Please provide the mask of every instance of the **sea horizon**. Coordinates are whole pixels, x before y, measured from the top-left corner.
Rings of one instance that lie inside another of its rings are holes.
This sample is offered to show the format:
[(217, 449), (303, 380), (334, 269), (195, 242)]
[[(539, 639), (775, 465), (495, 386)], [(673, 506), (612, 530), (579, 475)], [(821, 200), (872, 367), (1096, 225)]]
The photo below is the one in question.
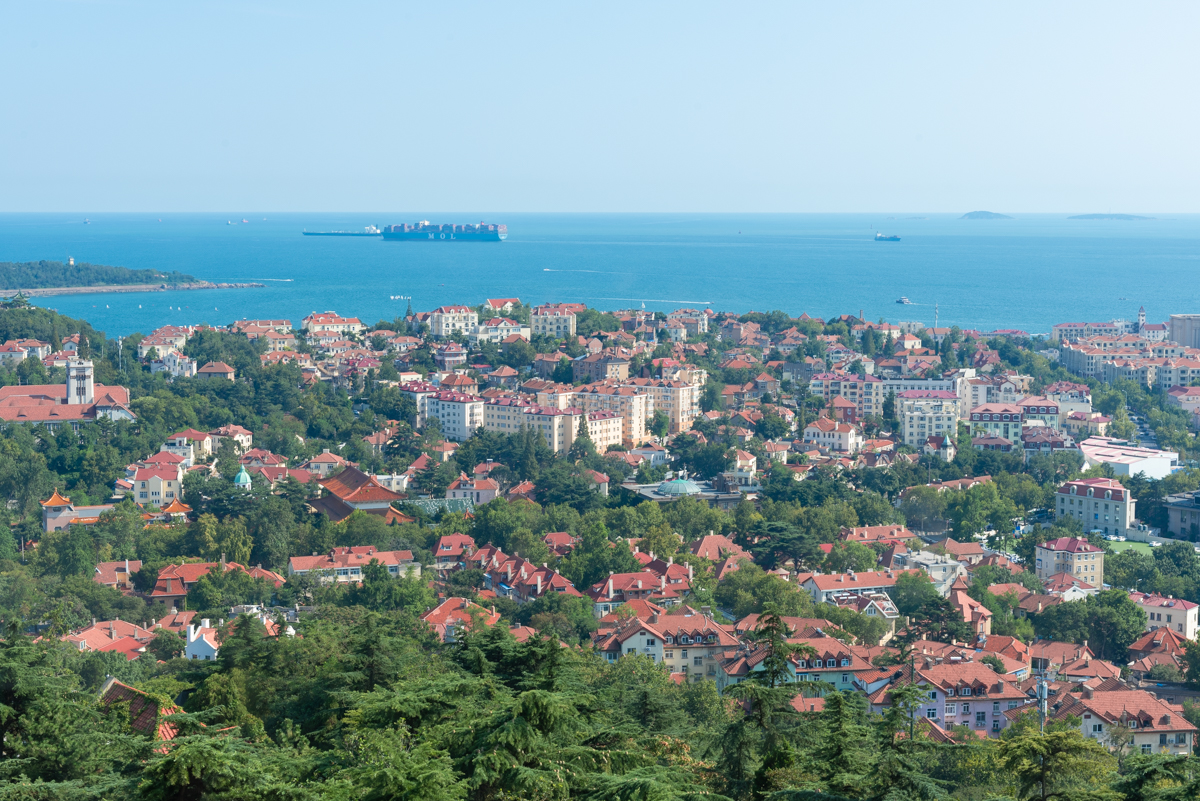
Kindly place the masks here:
[[(1046, 334), (1056, 322), (1134, 318), (1143, 306), (1150, 321), (1165, 321), (1170, 314), (1196, 311), (1200, 296), (1191, 279), (1200, 258), (1200, 214), (1147, 214), (1144, 220), (1069, 220), (1073, 214), (1004, 212), (1011, 220), (963, 220), (958, 213), (818, 213), (430, 212), (18, 213), (0, 213), (0, 261), (68, 260), (143, 269), (177, 270), (213, 282), (263, 282), (267, 288), (69, 295), (34, 298), (34, 303), (89, 322), (112, 336), (146, 332), (165, 324), (224, 324), (247, 317), (299, 319), (314, 311), (334, 310), (370, 324), (403, 316), (409, 301), (418, 312), (451, 303), (480, 304), (486, 297), (519, 297), (523, 302), (578, 301), (600, 309), (639, 307), (663, 311), (685, 306), (737, 312), (778, 310), (821, 317), (861, 311), (866, 318), (917, 322), (990, 330), (1010, 328)], [(303, 230), (350, 230), (422, 219), (456, 223), (487, 221), (507, 224), (509, 240), (499, 243), (386, 242), (371, 238), (304, 237)], [(875, 232), (901, 237), (898, 242), (875, 242)]]

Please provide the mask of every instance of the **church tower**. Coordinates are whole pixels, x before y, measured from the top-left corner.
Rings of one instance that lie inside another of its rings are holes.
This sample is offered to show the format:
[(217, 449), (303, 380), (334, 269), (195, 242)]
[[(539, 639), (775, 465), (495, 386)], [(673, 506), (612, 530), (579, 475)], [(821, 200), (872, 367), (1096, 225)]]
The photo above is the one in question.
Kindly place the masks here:
[(93, 362), (89, 360), (70, 360), (67, 367), (67, 396), (65, 402), (69, 404), (84, 404), (89, 405), (95, 403), (94, 392), (94, 369)]
[(1138, 317), (1138, 332), (1141, 332), (1144, 328), (1146, 324), (1146, 315), (1145, 311), (1144, 306), (1139, 308)]

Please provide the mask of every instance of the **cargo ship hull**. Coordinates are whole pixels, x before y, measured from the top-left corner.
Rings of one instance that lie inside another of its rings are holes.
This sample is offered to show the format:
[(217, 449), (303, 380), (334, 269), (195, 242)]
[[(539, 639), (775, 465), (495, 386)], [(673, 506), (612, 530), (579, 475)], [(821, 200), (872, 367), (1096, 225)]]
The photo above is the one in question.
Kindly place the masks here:
[(507, 239), (507, 233), (499, 231), (471, 232), (401, 231), (397, 232), (385, 231), (382, 235), (384, 240), (391, 241), (456, 241), (497, 242)]

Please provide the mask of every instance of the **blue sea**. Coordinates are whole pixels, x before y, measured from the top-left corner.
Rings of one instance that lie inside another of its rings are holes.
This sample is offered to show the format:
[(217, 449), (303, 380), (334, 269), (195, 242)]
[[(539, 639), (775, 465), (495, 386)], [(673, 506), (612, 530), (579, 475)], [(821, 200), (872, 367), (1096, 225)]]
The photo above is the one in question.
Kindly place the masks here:
[[(684, 305), (742, 312), (775, 310), (825, 317), (862, 311), (868, 319), (934, 321), (936, 303), (940, 325), (1047, 332), (1054, 322), (1134, 318), (1143, 305), (1150, 321), (1165, 321), (1170, 313), (1200, 312), (1200, 215), (1162, 215), (1139, 221), (1087, 221), (1046, 214), (1016, 215), (1010, 220), (961, 220), (958, 215), (867, 214), (616, 214), (378, 213), (242, 214), (1, 214), (0, 261), (59, 260), (179, 271), (217, 282), (263, 282), (267, 288), (43, 297), (34, 302), (86, 320), (113, 336), (147, 331), (165, 324), (226, 324), (240, 318), (300, 318), (314, 311), (333, 310), (371, 323), (403, 316), (410, 296), (415, 311), (450, 303), (478, 304), (488, 297), (519, 297), (523, 302), (579, 301), (600, 309), (639, 307), (667, 311)], [(510, 235), (504, 243), (385, 242), (374, 238), (304, 237), (302, 230), (349, 230), (421, 219), (443, 222), (503, 222)], [(901, 236), (899, 242), (875, 242), (875, 231)], [(913, 305), (896, 305), (901, 295)]]

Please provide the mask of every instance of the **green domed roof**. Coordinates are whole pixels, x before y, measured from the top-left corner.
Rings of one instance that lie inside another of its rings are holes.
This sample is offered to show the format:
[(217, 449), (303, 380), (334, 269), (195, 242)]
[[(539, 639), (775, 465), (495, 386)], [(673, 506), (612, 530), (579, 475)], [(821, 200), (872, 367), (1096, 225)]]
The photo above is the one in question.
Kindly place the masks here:
[(249, 487), (253, 483), (250, 476), (243, 465), (234, 480), (235, 485)]
[(678, 478), (670, 481), (666, 481), (659, 485), (658, 492), (664, 495), (674, 495), (678, 496), (699, 494), (702, 490), (695, 482), (688, 479)]

